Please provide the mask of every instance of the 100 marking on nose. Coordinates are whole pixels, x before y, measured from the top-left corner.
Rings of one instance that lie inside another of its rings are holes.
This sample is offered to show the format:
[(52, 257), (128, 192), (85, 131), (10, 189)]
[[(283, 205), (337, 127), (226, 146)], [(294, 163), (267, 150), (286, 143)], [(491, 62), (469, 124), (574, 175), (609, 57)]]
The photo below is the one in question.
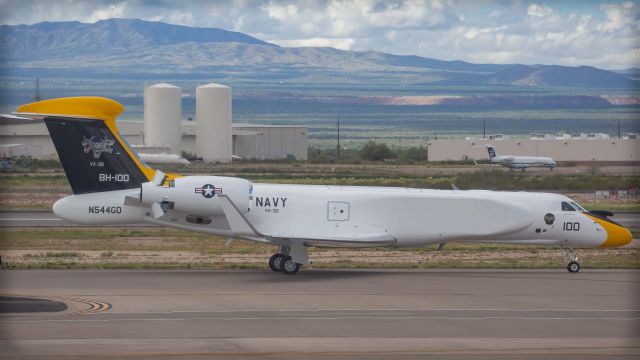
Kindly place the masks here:
[(563, 230), (566, 231), (580, 231), (580, 223), (578, 222), (564, 222), (563, 225)]

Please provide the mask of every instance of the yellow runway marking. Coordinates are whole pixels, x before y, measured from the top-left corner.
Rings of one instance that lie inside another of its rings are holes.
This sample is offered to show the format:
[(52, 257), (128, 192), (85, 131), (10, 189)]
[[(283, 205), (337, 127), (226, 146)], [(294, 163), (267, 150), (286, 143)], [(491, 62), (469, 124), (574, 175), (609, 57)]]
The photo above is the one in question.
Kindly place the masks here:
[(89, 306), (89, 308), (75, 312), (77, 314), (94, 314), (99, 313), (110, 310), (112, 307), (112, 305), (106, 302), (99, 301), (95, 300), (80, 298), (66, 298), (70, 301), (79, 302), (85, 304)]

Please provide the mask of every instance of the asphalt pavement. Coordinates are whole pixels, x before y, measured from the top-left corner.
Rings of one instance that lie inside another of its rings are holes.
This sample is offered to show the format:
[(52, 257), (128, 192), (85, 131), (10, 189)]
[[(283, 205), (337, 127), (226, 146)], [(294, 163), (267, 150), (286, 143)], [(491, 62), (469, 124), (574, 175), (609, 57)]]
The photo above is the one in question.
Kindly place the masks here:
[(0, 357), (50, 359), (84, 358), (99, 359), (125, 358), (136, 359), (172, 358), (189, 359), (229, 358), (238, 359), (330, 359), (423, 359), (428, 354), (448, 359), (608, 359), (637, 358), (640, 354), (640, 308), (638, 304), (640, 270), (585, 270), (575, 274), (560, 270), (323, 270), (308, 269), (295, 276), (285, 276), (265, 270), (180, 271), (152, 270), (29, 270), (0, 272), (1, 293), (5, 296), (26, 296), (65, 302), (68, 310), (48, 313), (12, 313), (0, 315)]

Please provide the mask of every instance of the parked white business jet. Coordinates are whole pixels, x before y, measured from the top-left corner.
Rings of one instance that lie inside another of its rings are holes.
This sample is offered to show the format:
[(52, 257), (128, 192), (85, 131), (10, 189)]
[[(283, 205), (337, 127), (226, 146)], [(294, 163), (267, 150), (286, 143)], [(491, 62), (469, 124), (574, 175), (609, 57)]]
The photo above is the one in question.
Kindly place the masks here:
[(519, 156), (509, 155), (497, 155), (494, 147), (490, 145), (486, 145), (490, 160), (494, 163), (514, 169), (521, 169), (523, 170), (529, 167), (547, 167), (552, 170), (557, 164), (552, 158), (548, 157)]
[(71, 222), (90, 225), (123, 224), (145, 222), (186, 230), (277, 245), (280, 250), (269, 259), (269, 266), (273, 271), (291, 274), (298, 272), (300, 266), (308, 263), (307, 247), (406, 247), (469, 241), (560, 246), (566, 251), (569, 272), (577, 272), (580, 268), (573, 248), (616, 247), (629, 243), (632, 237), (629, 230), (608, 219), (605, 213), (590, 213), (566, 196), (547, 193), (441, 190), (371, 187), (289, 185), (253, 183), (243, 178), (215, 176), (183, 176), (162, 173), (145, 165), (116, 129), (116, 118), (124, 109), (118, 102), (94, 96), (46, 100), (21, 106), (16, 115), (45, 122), (74, 193), (57, 201), (52, 208), (56, 215)]

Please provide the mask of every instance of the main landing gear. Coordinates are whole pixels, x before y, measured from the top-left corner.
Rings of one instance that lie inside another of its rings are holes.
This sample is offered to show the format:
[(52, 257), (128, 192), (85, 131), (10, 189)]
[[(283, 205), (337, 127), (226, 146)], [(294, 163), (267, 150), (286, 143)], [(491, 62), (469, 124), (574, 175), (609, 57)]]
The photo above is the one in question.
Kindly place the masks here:
[(578, 262), (578, 258), (576, 253), (572, 248), (568, 247), (561, 247), (564, 252), (566, 260), (567, 260), (567, 270), (571, 273), (577, 273), (580, 269), (580, 265)]
[(269, 266), (272, 271), (277, 272), (282, 272), (283, 274), (290, 275), (296, 274), (300, 268), (300, 264), (294, 262), (291, 257), (283, 254), (278, 253), (271, 256), (269, 260)]
[[(291, 275), (295, 274), (299, 271), (302, 264), (295, 262), (290, 254), (291, 252), (288, 247), (281, 247), (278, 253), (272, 255), (269, 260), (269, 267), (272, 271), (276, 272), (280, 272), (287, 275)], [(306, 248), (305, 250), (305, 257), (306, 255)]]
[(283, 259), (287, 257), (286, 256), (282, 254), (276, 253), (271, 256), (269, 260), (269, 266), (272, 271), (277, 272), (281, 272), (282, 270), (282, 265)]

